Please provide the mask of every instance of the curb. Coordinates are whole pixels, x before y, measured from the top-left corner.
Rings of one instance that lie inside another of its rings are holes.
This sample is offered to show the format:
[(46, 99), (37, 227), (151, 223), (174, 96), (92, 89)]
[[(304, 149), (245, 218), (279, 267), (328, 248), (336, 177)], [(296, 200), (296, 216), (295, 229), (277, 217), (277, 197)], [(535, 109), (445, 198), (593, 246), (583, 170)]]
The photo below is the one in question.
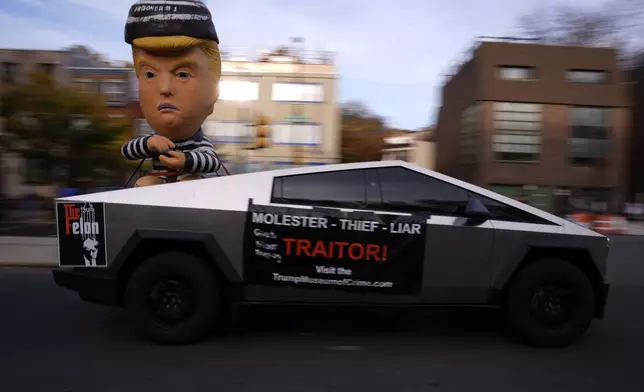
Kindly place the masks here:
[(57, 242), (55, 237), (18, 237), (0, 236), (0, 267), (32, 267), (49, 268), (58, 267)]

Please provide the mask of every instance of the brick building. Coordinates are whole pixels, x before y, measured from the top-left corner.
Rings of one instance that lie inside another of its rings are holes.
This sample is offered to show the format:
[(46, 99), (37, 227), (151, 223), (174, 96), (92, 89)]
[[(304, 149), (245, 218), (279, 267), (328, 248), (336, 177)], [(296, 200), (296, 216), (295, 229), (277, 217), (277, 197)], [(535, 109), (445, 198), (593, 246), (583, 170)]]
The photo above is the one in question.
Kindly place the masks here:
[(519, 198), (537, 207), (557, 213), (564, 213), (572, 209), (619, 210), (627, 197), (628, 187), (628, 146), (631, 127), (628, 86), (618, 66), (616, 52), (611, 49), (544, 45), (532, 43), (482, 40), (477, 42), (467, 59), (444, 85), (436, 133), (437, 150), (437, 170), (512, 197)]
[[(28, 83), (30, 75), (35, 72), (43, 72), (48, 74), (58, 83), (62, 85), (68, 85), (70, 81), (69, 73), (67, 69), (71, 60), (68, 51), (13, 49), (0, 49), (0, 91), (22, 84)], [(17, 155), (2, 150), (0, 145), (0, 161), (2, 172), (0, 176), (0, 192), (2, 197), (9, 198), (18, 197), (27, 193), (49, 194), (50, 189), (36, 184), (32, 184), (24, 180), (28, 177), (30, 170), (29, 165)], [(0, 118), (0, 133), (2, 132), (3, 122)]]
[(72, 84), (79, 90), (90, 95), (101, 95), (105, 101), (107, 113), (112, 118), (130, 121), (132, 117), (131, 110), (129, 106), (130, 82), (130, 76), (133, 72), (132, 68), (110, 67), (69, 67)]
[(633, 69), (631, 75), (632, 98), (633, 106), (633, 127), (631, 140), (630, 161), (630, 192), (631, 200), (644, 204), (644, 174), (642, 169), (644, 168), (644, 56), (642, 56), (638, 66)]

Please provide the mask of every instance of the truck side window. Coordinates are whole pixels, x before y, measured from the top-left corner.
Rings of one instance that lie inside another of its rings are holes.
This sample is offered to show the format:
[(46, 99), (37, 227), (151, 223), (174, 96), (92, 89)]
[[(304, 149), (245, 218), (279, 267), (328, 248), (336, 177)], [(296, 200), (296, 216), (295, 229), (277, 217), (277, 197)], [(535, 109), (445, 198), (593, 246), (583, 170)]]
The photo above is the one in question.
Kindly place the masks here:
[(426, 175), (402, 167), (376, 168), (380, 182), (382, 201), (381, 208), (391, 210), (428, 212), (432, 214), (451, 216), (462, 216), (468, 199), (468, 192), (463, 189)]
[(345, 170), (341, 171), (326, 172), (279, 177), (274, 180), (273, 192), (271, 202), (275, 203), (332, 207), (345, 208), (364, 208), (366, 204), (365, 199), (365, 179), (363, 170)]
[(475, 193), (470, 193), (470, 196), (479, 199), (491, 213), (491, 219), (493, 220), (517, 222), (523, 223), (544, 224), (554, 225), (554, 223), (542, 218), (500, 202)]

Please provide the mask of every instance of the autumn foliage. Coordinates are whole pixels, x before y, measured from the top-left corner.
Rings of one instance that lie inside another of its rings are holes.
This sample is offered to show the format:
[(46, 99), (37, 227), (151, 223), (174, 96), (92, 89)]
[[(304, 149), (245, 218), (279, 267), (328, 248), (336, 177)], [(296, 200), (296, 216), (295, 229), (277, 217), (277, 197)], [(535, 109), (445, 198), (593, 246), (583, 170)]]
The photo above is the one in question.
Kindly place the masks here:
[(350, 102), (341, 107), (342, 152), (343, 162), (358, 162), (380, 160), (382, 155), (382, 149), (384, 146), (384, 138), (389, 135), (389, 129), (387, 128), (383, 118), (372, 113), (363, 104), (355, 102)]
[(126, 170), (119, 152), (121, 143), (131, 136), (131, 125), (129, 120), (116, 120), (108, 116), (106, 103), (98, 96), (89, 97), (70, 87), (61, 86), (44, 74), (34, 74), (28, 84), (7, 89), (0, 96), (0, 115), (4, 124), (1, 142), (3, 153), (10, 153), (23, 159), (27, 180), (31, 183), (84, 189), (110, 183), (121, 182)]

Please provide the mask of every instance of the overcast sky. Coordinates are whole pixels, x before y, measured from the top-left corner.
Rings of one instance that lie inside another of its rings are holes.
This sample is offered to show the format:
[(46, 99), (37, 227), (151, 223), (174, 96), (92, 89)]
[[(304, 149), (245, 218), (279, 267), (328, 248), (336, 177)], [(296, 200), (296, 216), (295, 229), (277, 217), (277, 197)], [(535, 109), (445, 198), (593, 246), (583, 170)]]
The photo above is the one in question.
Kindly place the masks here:
[[(289, 43), (289, 37), (304, 36), (306, 49), (330, 50), (336, 53), (339, 72), (339, 100), (363, 100), (373, 111), (385, 117), (391, 126), (414, 129), (434, 123), (440, 103), (440, 88), (443, 74), (480, 35), (501, 36), (517, 34), (517, 17), (539, 5), (561, 3), (556, 0), (461, 0), (457, 1), (437, 0), (207, 0), (223, 47), (269, 48)], [(113, 60), (129, 60), (130, 50), (123, 40), (124, 23), (133, 0), (1, 0), (0, 5), (0, 48), (60, 49), (71, 44), (85, 44)], [(576, 4), (598, 5), (602, 0), (577, 0)]]

